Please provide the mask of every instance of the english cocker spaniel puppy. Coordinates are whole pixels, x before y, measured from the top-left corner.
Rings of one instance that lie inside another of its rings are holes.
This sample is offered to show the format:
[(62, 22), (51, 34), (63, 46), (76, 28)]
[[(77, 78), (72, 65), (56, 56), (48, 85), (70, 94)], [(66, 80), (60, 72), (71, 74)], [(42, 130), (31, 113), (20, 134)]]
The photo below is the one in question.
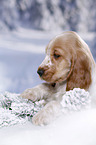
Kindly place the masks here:
[(60, 102), (65, 92), (71, 90), (75, 88), (79, 88), (84, 89), (88, 91), (92, 97), (93, 102), (96, 101), (95, 98), (93, 90), (95, 90), (96, 79), (95, 74), (96, 71), (95, 62), (88, 46), (81, 38), (77, 33), (70, 31), (68, 31), (58, 35), (50, 41), (46, 48), (46, 56), (44, 60), (39, 67), (37, 71), (38, 75), (39, 73), (40, 78), (46, 81), (46, 83), (43, 83), (31, 89), (28, 89), (24, 91), (21, 95), (21, 97), (25, 98), (33, 100), (31, 101), (36, 101), (41, 99), (45, 99), (46, 103), (46, 104), (43, 109), (36, 114), (32, 119), (32, 120), (35, 125), (47, 124), (51, 121), (53, 117), (59, 114), (61, 107)]

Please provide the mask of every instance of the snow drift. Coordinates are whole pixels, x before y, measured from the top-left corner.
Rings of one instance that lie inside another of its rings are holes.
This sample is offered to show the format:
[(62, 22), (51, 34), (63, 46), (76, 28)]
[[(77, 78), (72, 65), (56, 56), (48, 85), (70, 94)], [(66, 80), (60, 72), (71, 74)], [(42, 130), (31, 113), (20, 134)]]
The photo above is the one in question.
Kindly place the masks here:
[[(3, 127), (0, 131), (0, 144), (3, 145), (21, 145), (19, 144), (26, 145), (26, 144), (30, 145), (34, 144), (35, 145), (59, 145), (57, 144), (64, 145), (64, 144), (71, 145), (95, 145), (96, 143), (96, 108), (87, 109), (83, 109), (83, 110), (79, 108), (79, 113), (78, 111), (78, 107), (76, 110), (76, 102), (72, 105), (71, 103), (67, 104), (67, 110), (69, 105), (69, 111), (70, 109), (70, 104), (72, 109), (73, 106), (73, 113), (72, 110), (68, 114), (68, 109), (66, 114), (64, 113), (57, 118), (47, 126), (35, 126), (30, 122), (28, 120), (28, 116), (29, 118), (31, 113), (31, 116), (33, 112), (32, 109), (36, 112), (39, 109), (37, 109), (40, 104), (37, 104), (35, 107), (32, 102), (28, 102), (28, 100), (24, 99), (24, 100), (18, 97), (18, 94), (14, 94), (6, 93), (6, 95), (4, 95), (4, 94), (0, 96), (1, 100), (0, 111), (0, 127)], [(81, 107), (83, 102), (83, 107), (86, 106), (90, 106), (90, 97), (86, 91), (78, 89), (74, 89), (76, 90), (70, 92), (70, 90), (64, 97), (65, 98), (62, 103), (63, 105), (66, 99), (67, 99), (67, 103), (70, 98), (72, 102), (72, 99), (76, 101), (76, 98), (79, 98), (77, 102), (78, 103), (81, 103), (81, 105)], [(66, 110), (66, 106), (64, 104), (63, 109), (65, 108)], [(83, 99), (79, 100), (81, 96), (81, 98)], [(74, 94), (74, 97), (71, 95)], [(75, 104), (75, 109), (74, 110), (74, 106)], [(5, 122), (4, 118), (5, 119), (7, 120)], [(1, 106), (3, 107), (5, 108), (1, 108)], [(6, 127), (4, 128), (4, 126), (8, 126)], [(71, 96), (68, 98), (66, 97)], [(81, 101), (82, 100), (82, 104), (81, 102)]]

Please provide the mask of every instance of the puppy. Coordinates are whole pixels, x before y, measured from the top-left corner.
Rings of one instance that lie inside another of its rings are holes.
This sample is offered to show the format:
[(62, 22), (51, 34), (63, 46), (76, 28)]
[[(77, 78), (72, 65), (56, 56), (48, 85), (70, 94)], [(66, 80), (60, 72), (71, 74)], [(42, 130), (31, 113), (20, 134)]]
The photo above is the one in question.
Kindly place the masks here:
[(46, 56), (44, 60), (39, 67), (37, 73), (39, 74), (40, 78), (46, 81), (46, 83), (43, 83), (31, 89), (28, 89), (24, 91), (21, 95), (21, 97), (25, 98), (30, 99), (35, 102), (41, 99), (45, 99), (46, 103), (46, 104), (43, 109), (36, 114), (32, 119), (33, 123), (36, 125), (47, 124), (56, 116), (60, 113), (61, 107), (60, 102), (65, 92), (71, 90), (75, 88), (79, 88), (84, 89), (88, 91), (92, 97), (93, 102), (95, 102), (96, 100), (94, 95), (93, 90), (95, 90), (96, 79), (95, 74), (96, 67), (95, 62), (88, 46), (81, 38), (77, 33), (70, 31), (68, 31), (58, 35), (50, 41), (46, 48)]

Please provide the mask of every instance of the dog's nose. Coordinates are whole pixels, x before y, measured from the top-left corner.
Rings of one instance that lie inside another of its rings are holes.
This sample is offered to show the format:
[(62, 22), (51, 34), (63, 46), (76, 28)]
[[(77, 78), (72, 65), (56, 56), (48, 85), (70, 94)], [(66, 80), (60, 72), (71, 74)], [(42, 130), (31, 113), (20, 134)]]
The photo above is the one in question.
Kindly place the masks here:
[(41, 78), (44, 73), (44, 70), (42, 69), (40, 69), (36, 72), (38, 73)]

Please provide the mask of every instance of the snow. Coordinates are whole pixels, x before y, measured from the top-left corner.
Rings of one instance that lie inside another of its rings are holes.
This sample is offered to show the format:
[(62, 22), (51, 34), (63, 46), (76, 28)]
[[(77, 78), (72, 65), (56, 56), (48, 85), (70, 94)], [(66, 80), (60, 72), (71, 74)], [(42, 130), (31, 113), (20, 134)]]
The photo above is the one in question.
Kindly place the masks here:
[(8, 128), (4, 128), (1, 130), (0, 131), (0, 144), (3, 145), (16, 145), (16, 144), (20, 145), (20, 144), (24, 145), (28, 144), (29, 145), (51, 145), (59, 145), (57, 144), (64, 145), (64, 144), (71, 145), (95, 145), (96, 143), (96, 109), (92, 109), (92, 110), (81, 112), (75, 114), (64, 116), (59, 117), (59, 118), (50, 124), (46, 126), (34, 126), (33, 124), (29, 123), (25, 124), (27, 125), (19, 126), (21, 125), (17, 126)]
[[(30, 88), (42, 82), (39, 78), (36, 72), (39, 65), (42, 61), (43, 60), (45, 55), (44, 54), (45, 48), (47, 44), (58, 32), (45, 32), (26, 29), (21, 28), (16, 31), (10, 32), (11, 33), (6, 33), (4, 32), (0, 33), (0, 92), (9, 91), (12, 93), (20, 93), (26, 89), (26, 88)], [(22, 125), (18, 125), (9, 127), (1, 128), (0, 131), (0, 145), (22, 145), (27, 145), (25, 144), (32, 145), (59, 145), (57, 144), (64, 145), (96, 145), (96, 108), (93, 108), (88, 110), (77, 112), (79, 113), (75, 112), (71, 114), (63, 115), (54, 120), (53, 122), (46, 126), (34, 126), (32, 123), (28, 122), (26, 124)], [(93, 33), (92, 35), (88, 34), (86, 35), (80, 34), (84, 39), (85, 35), (87, 40), (91, 47), (91, 43), (93, 40)], [(95, 50), (92, 51), (95, 52)]]
[[(5, 127), (7, 127), (19, 124), (23, 124), (29, 121), (33, 122), (32, 121), (32, 118), (37, 112), (41, 110), (44, 106), (45, 101), (43, 100), (38, 101), (34, 102), (30, 101), (32, 100), (25, 99), (20, 97), (20, 94), (15, 94), (7, 92), (0, 94), (0, 128)], [(61, 105), (61, 110), (59, 114), (55, 116), (58, 116), (62, 114), (69, 114), (73, 112), (76, 112), (91, 108), (91, 97), (88, 92), (87, 92), (83, 89), (78, 88), (74, 88), (74, 89), (67, 92), (62, 96), (62, 99), (60, 103)], [(52, 120), (55, 119), (53, 116)]]
[[(44, 107), (44, 102), (46, 101), (42, 100), (34, 102), (30, 101), (32, 100), (25, 99), (20, 97), (20, 94), (15, 94), (7, 92), (0, 94), (0, 130), (3, 127), (7, 127), (19, 124), (23, 124), (29, 121), (32, 122), (32, 118), (37, 112), (41, 110), (42, 107)], [(85, 101), (85, 104), (87, 104), (87, 101)]]

